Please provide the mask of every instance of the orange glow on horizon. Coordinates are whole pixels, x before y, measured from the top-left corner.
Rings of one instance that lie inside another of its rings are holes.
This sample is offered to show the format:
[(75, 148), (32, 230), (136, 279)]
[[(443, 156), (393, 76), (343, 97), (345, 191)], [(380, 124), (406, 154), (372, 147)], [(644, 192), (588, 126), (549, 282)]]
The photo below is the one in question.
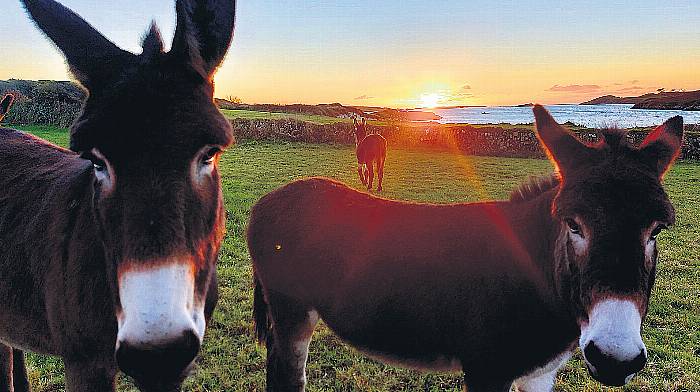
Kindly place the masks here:
[(420, 99), (422, 108), (434, 108), (438, 106), (443, 98), (441, 95), (434, 93), (430, 93), (432, 94), (425, 94), (421, 95)]

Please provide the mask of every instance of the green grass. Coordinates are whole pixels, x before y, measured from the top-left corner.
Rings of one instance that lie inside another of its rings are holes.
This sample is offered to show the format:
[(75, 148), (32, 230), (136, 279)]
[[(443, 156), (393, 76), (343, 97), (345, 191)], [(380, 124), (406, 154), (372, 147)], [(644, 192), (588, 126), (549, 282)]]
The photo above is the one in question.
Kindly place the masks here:
[(244, 110), (225, 110), (221, 110), (225, 117), (232, 119), (236, 118), (254, 120), (261, 120), (265, 119), (270, 120), (287, 119), (291, 119), (324, 125), (342, 122), (351, 122), (351, 119), (346, 119), (320, 115), (314, 115), (291, 113), (268, 112)]
[(68, 147), (69, 139), (69, 132), (67, 129), (59, 127), (47, 125), (8, 125), (11, 128), (22, 130), (50, 141), (61, 146)]
[[(314, 175), (330, 176), (360, 189), (355, 170), (354, 153), (350, 147), (285, 143), (263, 143), (249, 142), (233, 147), (223, 156), (220, 167), (228, 215), (227, 225), (228, 233), (222, 249), (219, 268), (220, 302), (208, 332), (197, 369), (186, 383), (186, 391), (262, 391), (265, 377), (264, 349), (254, 344), (251, 314), (252, 304), (251, 265), (244, 241), (244, 232), (250, 206), (265, 193), (294, 179)], [(666, 177), (666, 187), (677, 209), (677, 226), (659, 237), (660, 260), (657, 280), (643, 334), (650, 356), (648, 365), (623, 391), (700, 391), (700, 213), (700, 165), (680, 162)], [(384, 196), (398, 199), (439, 202), (471, 201), (507, 197), (511, 189), (529, 176), (548, 173), (552, 166), (545, 160), (461, 156), (448, 153), (390, 150), (387, 158)], [(383, 365), (362, 355), (345, 345), (321, 325), (312, 340), (308, 369), (309, 391), (461, 391), (461, 380), (456, 374), (425, 374)], [(62, 390), (63, 377), (60, 360), (32, 354), (28, 360), (32, 382), (37, 392)], [(588, 376), (578, 353), (558, 376), (557, 391), (608, 391)], [(68, 142), (65, 132), (43, 128), (31, 128), (32, 132), (64, 145)], [(126, 378), (120, 377), (120, 390), (135, 390)], [(515, 352), (511, 355), (527, 355)]]

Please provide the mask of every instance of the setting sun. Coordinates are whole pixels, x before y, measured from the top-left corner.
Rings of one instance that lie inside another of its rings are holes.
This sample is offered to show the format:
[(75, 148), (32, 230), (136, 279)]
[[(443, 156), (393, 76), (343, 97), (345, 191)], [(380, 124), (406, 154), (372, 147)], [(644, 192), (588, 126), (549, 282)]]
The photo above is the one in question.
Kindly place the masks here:
[(434, 94), (423, 94), (420, 99), (421, 100), (421, 104), (423, 108), (433, 108), (437, 106), (442, 98), (443, 97), (438, 94), (432, 93)]

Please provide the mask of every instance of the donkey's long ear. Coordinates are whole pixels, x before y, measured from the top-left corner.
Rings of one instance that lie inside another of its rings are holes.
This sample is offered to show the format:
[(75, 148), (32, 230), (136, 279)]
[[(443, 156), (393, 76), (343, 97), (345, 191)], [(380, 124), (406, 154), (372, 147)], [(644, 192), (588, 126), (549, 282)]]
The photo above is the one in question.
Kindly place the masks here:
[(3, 116), (8, 113), (9, 109), (12, 104), (14, 99), (13, 95), (9, 94), (6, 94), (0, 103), (0, 116)]
[(236, 0), (177, 0), (176, 6), (177, 18), (177, 24), (171, 52), (173, 56), (178, 56), (209, 78), (213, 75), (217, 68), (223, 60), (232, 40), (235, 17)]
[(680, 154), (684, 128), (683, 127), (683, 118), (680, 116), (675, 116), (659, 126), (647, 136), (640, 146), (640, 150), (646, 160), (650, 160), (657, 171), (659, 177), (662, 177)]
[(58, 47), (64, 54), (71, 71), (78, 81), (89, 90), (97, 88), (108, 80), (133, 57), (131, 53), (124, 51), (108, 40), (79, 16), (67, 8), (52, 0), (22, 0), (27, 10), (38, 26)]
[(568, 131), (556, 122), (556, 121), (546, 109), (540, 105), (535, 105), (533, 108), (536, 122), (537, 136), (546, 153), (555, 164), (557, 172), (561, 174), (571, 167), (587, 153), (588, 147), (583, 144), (579, 141)]

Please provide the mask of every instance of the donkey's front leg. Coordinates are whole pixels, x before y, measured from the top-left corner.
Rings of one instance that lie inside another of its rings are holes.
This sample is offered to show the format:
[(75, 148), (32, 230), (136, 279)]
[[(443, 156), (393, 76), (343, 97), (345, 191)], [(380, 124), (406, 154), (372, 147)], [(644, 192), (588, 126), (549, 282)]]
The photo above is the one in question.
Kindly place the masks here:
[(29, 383), (26, 367), (25, 360), (25, 356), (23, 351), (18, 349), (13, 348), (12, 353), (13, 367), (12, 372), (13, 380), (14, 392), (29, 392), (31, 389)]
[(24, 354), (22, 351), (0, 343), (0, 392), (28, 392), (30, 389), (24, 359)]
[(79, 361), (69, 360), (64, 358), (65, 371), (66, 377), (66, 390), (69, 392), (87, 392), (104, 391), (106, 392), (115, 391), (115, 379), (117, 371), (116, 362), (112, 359), (102, 359), (80, 360)]
[(0, 343), (0, 392), (14, 392), (13, 383), (13, 349), (9, 346)]
[(357, 172), (358, 170), (358, 175), (363, 185), (366, 185), (366, 180), (364, 174), (364, 165), (359, 163), (358, 162)]
[(374, 168), (373, 170), (374, 163), (370, 161), (367, 165), (367, 187), (368, 191), (371, 191), (373, 187), (374, 175)]

